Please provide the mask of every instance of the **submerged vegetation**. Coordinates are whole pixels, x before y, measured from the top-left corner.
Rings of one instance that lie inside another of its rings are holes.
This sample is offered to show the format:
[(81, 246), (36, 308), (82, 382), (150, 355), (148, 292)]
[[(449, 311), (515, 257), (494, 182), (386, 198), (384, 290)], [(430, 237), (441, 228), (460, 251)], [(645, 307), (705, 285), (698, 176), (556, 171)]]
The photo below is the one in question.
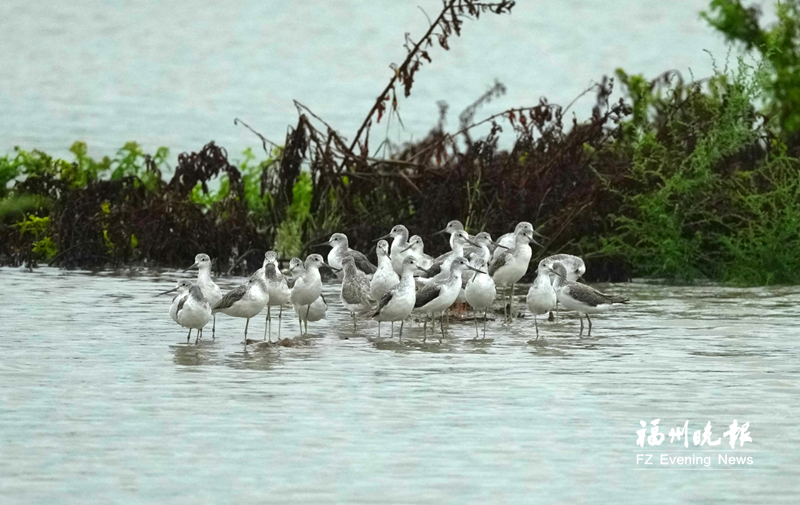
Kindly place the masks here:
[[(727, 62), (708, 79), (688, 82), (674, 71), (650, 80), (618, 70), (614, 79), (604, 79), (589, 90), (597, 95), (591, 118), (563, 123), (567, 109), (544, 101), (476, 120), (476, 111), (506, 90), (499, 82), (460, 115), (457, 133), (443, 131), (448, 108), (442, 104), (438, 123), (423, 140), (398, 146), (370, 139), (371, 126), (398, 111), (399, 95), (409, 97), (416, 74), (431, 58), (435, 45), (447, 50), (450, 37), (460, 35), (466, 20), (510, 12), (514, 3), (448, 0), (424, 37), (406, 43), (407, 55), (352, 139), (346, 139), (302, 104), (296, 103), (299, 119), (280, 146), (261, 136), (263, 156), (247, 150), (233, 163), (224, 149), (211, 142), (196, 153), (182, 153), (173, 171), (165, 147), (149, 156), (136, 143), (128, 143), (112, 158), (92, 159), (84, 142), (72, 145), (73, 161), (55, 159), (43, 152), (18, 149), (0, 159), (0, 263), (9, 264), (45, 262), (66, 267), (97, 267), (126, 264), (185, 265), (185, 243), (218, 259), (218, 272), (259, 263), (265, 248), (274, 248), (284, 257), (300, 255), (335, 231), (347, 233), (353, 246), (369, 251), (371, 241), (400, 221), (425, 238), (451, 219), (461, 219), (471, 231), (485, 230), (495, 235), (508, 231), (516, 221), (530, 220), (549, 238), (541, 255), (568, 252), (586, 257), (590, 279), (622, 280), (634, 276), (652, 276), (679, 282), (707, 279), (744, 285), (800, 282), (800, 105), (797, 94), (800, 89), (800, 10), (796, 1), (781, 5), (778, 26), (760, 28), (757, 12), (731, 0), (713, 0), (705, 18), (729, 38), (757, 51), (758, 57)], [(516, 135), (512, 148), (498, 147), (503, 130)], [(623, 99), (610, 100), (615, 84), (621, 88)], [(489, 128), (486, 136), (472, 138), (478, 127)], [(428, 245), (441, 250), (445, 240)]]

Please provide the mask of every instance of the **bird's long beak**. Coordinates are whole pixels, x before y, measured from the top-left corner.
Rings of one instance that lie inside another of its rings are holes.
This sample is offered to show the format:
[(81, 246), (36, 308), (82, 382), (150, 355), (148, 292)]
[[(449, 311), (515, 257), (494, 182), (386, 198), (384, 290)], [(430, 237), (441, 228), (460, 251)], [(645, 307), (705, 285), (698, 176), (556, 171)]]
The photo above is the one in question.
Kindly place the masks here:
[(469, 244), (480, 248), (481, 246), (473, 241), (468, 239), (465, 239), (465, 241)]
[(309, 246), (312, 248), (317, 248), (325, 246), (330, 246), (330, 243), (328, 242), (323, 242), (325, 243), (320, 243)]
[(432, 271), (428, 269), (426, 269), (420, 266), (418, 266), (418, 268), (419, 270), (424, 272), (428, 274), (429, 275), (433, 275)]
[(547, 237), (543, 235), (535, 230), (533, 230), (533, 234), (538, 237), (542, 239), (547, 240)]
[(377, 242), (381, 240), (393, 238), (391, 234), (386, 234), (388, 235), (385, 235), (373, 240), (373, 242)]
[(509, 250), (510, 248), (501, 244), (500, 244), (497, 242), (492, 242), (492, 244), (499, 248), (503, 248), (504, 249)]
[(171, 293), (177, 291), (178, 288), (173, 288), (173, 289), (160, 293), (154, 296), (159, 296)]
[(187, 268), (182, 271), (185, 272), (194, 268), (198, 268), (199, 266), (199, 265), (196, 261), (194, 264)]
[(555, 271), (555, 270), (550, 267), (548, 267), (548, 269), (549, 271), (557, 276), (563, 280), (564, 280), (564, 278), (560, 273)]
[(443, 234), (447, 232), (447, 229), (444, 229), (433, 233), (432, 236), (435, 235)]
[(536, 245), (540, 247), (540, 248), (544, 248), (544, 246), (535, 240), (531, 238), (531, 242)]
[(468, 265), (466, 268), (475, 272), (488, 275), (488, 273), (476, 268), (472, 267)]
[(409, 245), (400, 251), (400, 253), (403, 253), (409, 250), (413, 247), (414, 244), (411, 244)]

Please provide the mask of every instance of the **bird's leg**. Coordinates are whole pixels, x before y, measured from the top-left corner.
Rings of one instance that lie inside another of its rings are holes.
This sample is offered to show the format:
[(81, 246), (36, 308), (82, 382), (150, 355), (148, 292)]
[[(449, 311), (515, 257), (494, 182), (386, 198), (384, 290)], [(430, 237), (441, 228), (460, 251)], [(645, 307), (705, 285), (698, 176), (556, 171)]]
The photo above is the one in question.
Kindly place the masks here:
[(213, 314), (212, 333), (212, 340), (215, 340), (215, 326), (216, 316), (217, 315)]
[(354, 334), (357, 330), (356, 319), (355, 313), (353, 312), (351, 312), (352, 320), (353, 318)]
[(515, 283), (512, 283), (511, 290), (511, 294), (509, 310), (509, 323), (513, 322), (513, 318), (515, 317), (513, 312), (514, 302), (514, 295)]
[(200, 336), (202, 330), (197, 330), (196, 333), (195, 345), (197, 345), (199, 340)]
[(591, 320), (588, 313), (586, 313), (586, 317), (588, 324), (588, 331), (587, 336), (591, 336), (592, 324)]
[(478, 326), (477, 317), (473, 317), (476, 334), (476, 340), (478, 339), (479, 335)]
[(186, 343), (188, 344), (190, 340), (191, 332), (192, 331), (190, 327), (187, 337), (187, 339)]
[(487, 316), (488, 308), (484, 309), (484, 316), (483, 335), (484, 340), (486, 337), (486, 328)]
[(378, 330), (379, 335), (378, 335), (380, 339), (381, 335), (381, 323), (379, 320), (379, 332)]
[(244, 333), (245, 343), (246, 345), (247, 337), (247, 333), (249, 325), (249, 318), (247, 318), (246, 325)]
[(282, 316), (282, 311), (283, 305), (281, 305), (279, 309), (279, 329), (278, 340), (280, 340), (281, 336)]
[(390, 338), (393, 338), (393, 327), (394, 321), (391, 321), (391, 333)]
[(505, 289), (503, 289), (502, 298), (503, 309), (504, 319), (504, 323), (507, 322), (508, 317), (507, 316), (507, 309), (506, 294)]
[(308, 320), (310, 312), (310, 308), (311, 304), (310, 303), (307, 307), (305, 323), (305, 332), (307, 335), (307, 328)]
[[(445, 312), (447, 312), (447, 309), (444, 309), (446, 310), (442, 312), (442, 316), (441, 317), (442, 321), (440, 321), (440, 325), (442, 337), (443, 339), (445, 335), (444, 332), (444, 322), (443, 320), (445, 316)], [(449, 314), (448, 316), (448, 329), (449, 327)], [(440, 337), (440, 344), (442, 340)]]
[(538, 340), (539, 336), (538, 323), (536, 314), (534, 313), (533, 315), (534, 317), (536, 333), (536, 340)]
[[(269, 305), (267, 305), (267, 319), (264, 323), (264, 340), (268, 339), (267, 338), (267, 330), (269, 326), (272, 321), (269, 316)], [(269, 341), (272, 342), (272, 332), (269, 332)]]
[(402, 341), (402, 333), (404, 322), (405, 321), (401, 321), (401, 324), (399, 332), (399, 340)]
[(427, 315), (424, 320), (424, 333), (423, 342), (427, 341), (426, 340), (427, 332)]
[(303, 310), (301, 309), (297, 311), (298, 313), (298, 319), (300, 332), (300, 336), (304, 335), (303, 334), (303, 323), (302, 319), (300, 315), (300, 310)]
[(579, 336), (582, 335), (584, 329), (584, 325), (582, 315), (579, 313), (578, 312), (580, 323), (580, 331)]

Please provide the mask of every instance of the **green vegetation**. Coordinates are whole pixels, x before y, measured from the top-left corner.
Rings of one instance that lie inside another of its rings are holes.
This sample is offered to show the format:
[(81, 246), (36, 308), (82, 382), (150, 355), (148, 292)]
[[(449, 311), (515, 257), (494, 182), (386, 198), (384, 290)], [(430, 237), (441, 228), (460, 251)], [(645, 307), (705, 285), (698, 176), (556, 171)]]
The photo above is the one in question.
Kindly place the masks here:
[(623, 198), (620, 212), (614, 216), (617, 232), (602, 241), (605, 254), (622, 256), (636, 266), (637, 274), (686, 281), (701, 277), (742, 284), (790, 283), (800, 281), (800, 256), (796, 252), (800, 242), (797, 225), (800, 214), (800, 163), (785, 154), (786, 148), (759, 119), (754, 105), (761, 98), (770, 74), (766, 62), (753, 67), (740, 58), (736, 70), (730, 74), (717, 72), (704, 86), (696, 82), (686, 87), (681, 83), (670, 86), (665, 97), (654, 91), (642, 92), (637, 80), (619, 71), (620, 80), (627, 86), (634, 103), (634, 119), (626, 125), (634, 153), (628, 177), (633, 184), (622, 189), (612, 188)]

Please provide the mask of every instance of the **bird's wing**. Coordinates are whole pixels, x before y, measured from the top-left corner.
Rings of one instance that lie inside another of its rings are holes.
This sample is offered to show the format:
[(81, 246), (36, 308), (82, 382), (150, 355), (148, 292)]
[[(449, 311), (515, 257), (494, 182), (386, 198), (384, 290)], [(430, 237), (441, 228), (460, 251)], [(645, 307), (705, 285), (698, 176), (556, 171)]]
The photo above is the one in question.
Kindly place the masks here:
[(369, 287), (365, 287), (356, 281), (342, 283), (341, 297), (346, 303), (354, 305), (371, 305), (371, 300), (367, 294)]
[(493, 276), (495, 272), (505, 265), (510, 255), (508, 252), (499, 256), (489, 267), (489, 276)]
[(178, 302), (176, 313), (176, 314), (180, 312), (182, 309), (186, 301), (188, 300), (189, 296), (188, 294), (181, 296), (180, 300)]
[(567, 294), (576, 300), (593, 307), (600, 305), (616, 303), (626, 303), (630, 301), (626, 298), (614, 295), (608, 295), (596, 289), (586, 285), (577, 283), (571, 283), (566, 288)]
[(393, 287), (385, 293), (382, 297), (380, 301), (375, 315), (378, 315), (383, 308), (385, 306), (392, 300), (396, 291)]
[(445, 262), (453, 253), (453, 251), (449, 251), (439, 256), (434, 259), (434, 263), (439, 264), (441, 264)]
[(370, 262), (366, 256), (362, 253), (354, 250), (350, 250), (347, 254), (354, 258), (356, 267), (361, 271), (367, 274), (373, 274), (377, 271), (377, 267)]
[(442, 263), (438, 263), (434, 262), (432, 266), (419, 275), (419, 277), (424, 278), (432, 278), (438, 275), (442, 270)]
[(439, 296), (441, 288), (439, 284), (432, 283), (425, 286), (417, 293), (415, 303), (415, 308), (421, 307), (425, 305)]
[(244, 297), (247, 292), (248, 287), (244, 284), (242, 284), (237, 287), (224, 295), (222, 299), (213, 307), (215, 311), (216, 310), (230, 308), (235, 302), (240, 300)]

